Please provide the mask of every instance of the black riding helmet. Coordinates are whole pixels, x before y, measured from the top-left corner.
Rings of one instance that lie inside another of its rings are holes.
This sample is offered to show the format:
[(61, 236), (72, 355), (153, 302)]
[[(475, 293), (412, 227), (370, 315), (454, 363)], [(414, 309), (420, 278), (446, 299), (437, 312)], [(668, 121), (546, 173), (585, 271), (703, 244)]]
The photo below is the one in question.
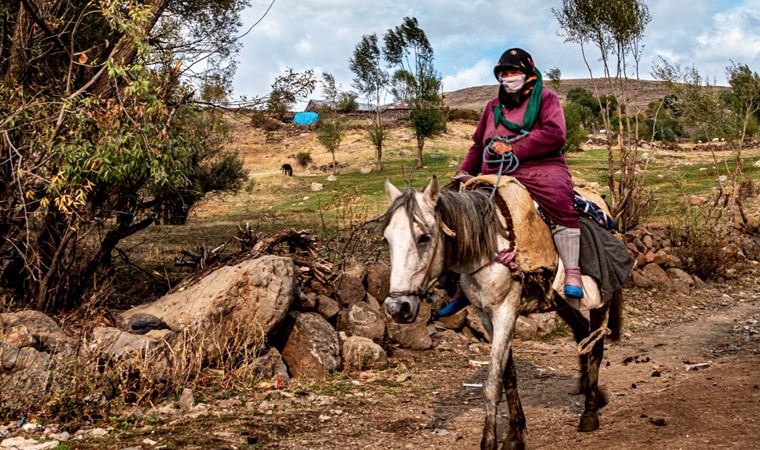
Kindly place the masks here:
[(528, 77), (535, 75), (535, 66), (531, 55), (527, 52), (519, 48), (512, 48), (505, 51), (501, 56), (497, 64), (494, 68), (494, 76), (498, 81), (502, 72), (510, 69), (520, 71)]

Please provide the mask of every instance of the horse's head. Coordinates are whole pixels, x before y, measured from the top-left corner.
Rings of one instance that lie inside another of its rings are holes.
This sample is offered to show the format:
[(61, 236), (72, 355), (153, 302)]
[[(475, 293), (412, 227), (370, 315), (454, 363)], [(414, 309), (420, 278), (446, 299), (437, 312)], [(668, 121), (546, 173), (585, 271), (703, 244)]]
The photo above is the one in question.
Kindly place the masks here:
[(428, 292), (429, 284), (438, 277), (443, 268), (444, 258), (441, 231), (437, 218), (436, 209), (439, 193), (438, 180), (434, 177), (422, 193), (409, 189), (402, 193), (386, 179), (385, 186), (390, 202), (390, 206), (387, 212), (383, 235), (389, 246), (391, 263), (390, 292), (384, 303), (386, 312), (397, 322), (404, 323), (413, 322), (417, 315), (421, 298)]

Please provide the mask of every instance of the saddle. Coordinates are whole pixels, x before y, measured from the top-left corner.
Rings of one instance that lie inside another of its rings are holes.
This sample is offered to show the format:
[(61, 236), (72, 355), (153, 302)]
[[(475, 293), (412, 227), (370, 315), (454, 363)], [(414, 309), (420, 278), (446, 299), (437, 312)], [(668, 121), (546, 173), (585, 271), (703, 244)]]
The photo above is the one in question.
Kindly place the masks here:
[[(515, 260), (519, 274), (528, 284), (538, 284), (548, 301), (552, 291), (566, 300), (577, 309), (594, 309), (601, 306), (601, 298), (598, 286), (591, 276), (582, 275), (584, 298), (581, 300), (566, 298), (563, 291), (564, 281), (564, 269), (557, 253), (550, 229), (537, 210), (533, 199), (525, 187), (516, 178), (502, 174), (497, 189), (498, 196), (493, 198), (506, 222), (511, 247), (516, 253)], [(499, 178), (495, 175), (480, 175), (469, 180), (463, 185), (462, 190), (473, 190), (483, 188), (492, 189)], [(591, 201), (610, 214), (604, 199), (598, 194), (585, 187), (581, 182), (574, 188), (582, 197)]]

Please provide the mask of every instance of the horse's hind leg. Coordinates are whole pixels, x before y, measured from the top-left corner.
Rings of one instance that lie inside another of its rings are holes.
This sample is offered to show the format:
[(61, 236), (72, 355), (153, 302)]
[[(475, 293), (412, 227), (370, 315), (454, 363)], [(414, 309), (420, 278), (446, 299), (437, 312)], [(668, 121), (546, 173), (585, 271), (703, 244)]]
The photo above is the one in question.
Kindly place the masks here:
[(506, 368), (503, 374), (502, 380), (510, 413), (509, 430), (507, 437), (503, 443), (502, 450), (521, 450), (525, 448), (525, 436), (526, 422), (521, 403), (517, 387), (516, 368), (512, 350), (510, 349)]
[[(603, 392), (599, 389), (598, 384), (599, 371), (603, 357), (604, 347), (604, 338), (600, 338), (595, 344), (592, 350), (588, 356), (587, 373), (587, 385), (584, 411), (581, 417), (578, 429), (583, 432), (593, 431), (599, 428), (599, 422), (598, 411), (608, 403)], [(608, 306), (590, 311), (591, 330), (595, 330), (602, 326), (606, 326), (604, 320), (608, 312)]]
[[(589, 323), (581, 313), (566, 303), (562, 302), (556, 312), (570, 327), (573, 333), (576, 344), (589, 335)], [(585, 394), (588, 388), (588, 359), (587, 355), (579, 355), (580, 377), (578, 387), (578, 394)]]

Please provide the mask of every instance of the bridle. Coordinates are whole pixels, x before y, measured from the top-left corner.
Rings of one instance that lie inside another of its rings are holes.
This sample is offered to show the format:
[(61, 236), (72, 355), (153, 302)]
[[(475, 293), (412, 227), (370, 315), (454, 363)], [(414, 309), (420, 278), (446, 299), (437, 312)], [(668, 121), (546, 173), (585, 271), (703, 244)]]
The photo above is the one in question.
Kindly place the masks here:
[(447, 226), (439, 216), (437, 216), (438, 229), (432, 254), (429, 262), (424, 273), (422, 282), (417, 290), (389, 291), (388, 297), (393, 299), (408, 296), (415, 296), (430, 303), (432, 302), (432, 294), (431, 290), (437, 279), (430, 279), (433, 265), (437, 254), (440, 242), (444, 239), (443, 234), (453, 237), (457, 234)]

